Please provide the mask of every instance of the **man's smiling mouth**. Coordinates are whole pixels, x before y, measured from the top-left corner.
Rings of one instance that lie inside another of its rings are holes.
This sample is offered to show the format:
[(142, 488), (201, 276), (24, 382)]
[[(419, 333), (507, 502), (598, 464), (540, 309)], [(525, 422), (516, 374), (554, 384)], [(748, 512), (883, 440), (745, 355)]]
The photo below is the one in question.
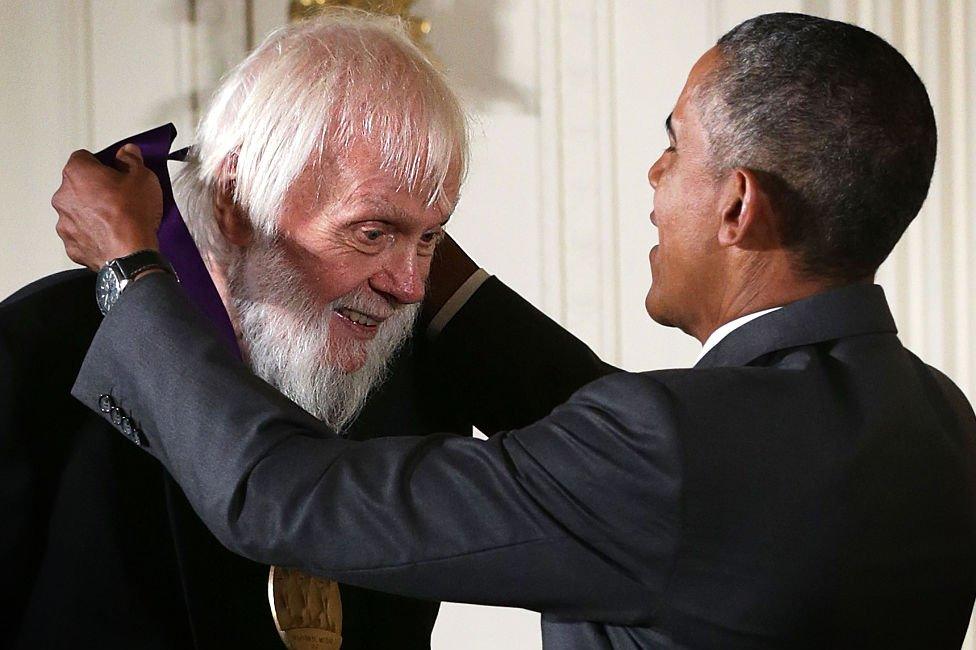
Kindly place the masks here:
[(359, 325), (367, 327), (374, 327), (386, 319), (368, 315), (359, 311), (343, 307), (338, 307), (334, 309), (339, 315)]

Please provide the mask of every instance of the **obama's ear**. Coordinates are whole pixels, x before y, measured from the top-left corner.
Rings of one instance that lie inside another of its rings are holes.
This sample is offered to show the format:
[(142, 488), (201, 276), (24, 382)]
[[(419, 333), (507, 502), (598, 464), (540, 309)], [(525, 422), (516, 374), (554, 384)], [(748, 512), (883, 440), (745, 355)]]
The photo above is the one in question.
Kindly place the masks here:
[(731, 171), (731, 175), (728, 181), (726, 202), (718, 235), (720, 245), (728, 247), (734, 246), (751, 250), (768, 248), (776, 245), (777, 235), (774, 211), (768, 187), (770, 180), (766, 175), (744, 168), (738, 168)]
[(228, 242), (237, 247), (245, 247), (251, 244), (253, 237), (253, 229), (245, 211), (235, 200), (237, 155), (233, 154), (225, 159), (221, 167), (214, 193), (213, 202), (214, 215), (221, 233)]

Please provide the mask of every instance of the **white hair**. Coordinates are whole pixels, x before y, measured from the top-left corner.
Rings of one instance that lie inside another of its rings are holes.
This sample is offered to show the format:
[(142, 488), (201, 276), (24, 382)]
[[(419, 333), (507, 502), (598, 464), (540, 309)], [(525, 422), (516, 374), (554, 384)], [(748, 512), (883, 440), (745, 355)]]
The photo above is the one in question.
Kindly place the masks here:
[[(339, 432), (357, 416), (371, 389), (383, 378), (397, 349), (409, 336), (419, 305), (371, 305), (378, 297), (357, 290), (326, 305), (319, 303), (281, 251), (278, 223), (292, 185), (308, 168), (342, 168), (346, 152), (360, 144), (375, 153), (382, 170), (390, 173), (403, 189), (420, 196), (429, 207), (447, 201), (445, 182), (463, 179), (467, 154), (466, 122), (458, 101), (423, 53), (413, 44), (400, 20), (353, 10), (334, 10), (314, 19), (277, 30), (223, 80), (197, 129), (196, 143), (173, 184), (189, 228), (211, 272), (222, 271), (228, 280), (229, 300), (237, 316), (244, 352), (253, 371)], [(352, 372), (343, 372), (342, 356), (350, 352), (330, 345), (328, 319), (336, 307), (360, 307), (374, 313), (390, 312), (365, 350), (364, 364)], [(245, 249), (229, 245), (217, 225), (214, 198), (230, 189), (233, 202), (244, 211), (256, 235)], [(332, 192), (326, 184), (337, 177), (324, 175), (319, 191)]]
[(197, 129), (196, 142), (174, 184), (190, 230), (205, 259), (226, 260), (228, 246), (216, 224), (212, 201), (230, 173), (234, 175), (233, 200), (247, 215), (256, 231), (273, 238), (288, 189), (308, 165), (338, 162), (353, 143), (363, 142), (378, 152), (381, 164), (408, 192), (421, 194), (428, 206), (444, 200), (444, 184), (450, 174), (464, 175), (467, 159), (466, 120), (458, 102), (440, 74), (409, 37), (401, 20), (354, 10), (333, 10), (307, 21), (278, 29), (224, 78)]

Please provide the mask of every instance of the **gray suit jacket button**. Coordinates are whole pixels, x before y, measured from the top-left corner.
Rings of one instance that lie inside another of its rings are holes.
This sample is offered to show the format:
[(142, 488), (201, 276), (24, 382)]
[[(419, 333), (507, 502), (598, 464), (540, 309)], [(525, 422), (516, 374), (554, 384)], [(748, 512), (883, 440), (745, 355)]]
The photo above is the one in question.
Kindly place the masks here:
[(132, 442), (139, 446), (144, 446), (145, 442), (140, 430), (127, 415), (122, 415), (118, 426), (122, 433)]
[(110, 417), (113, 424), (117, 427), (121, 425), (122, 419), (124, 417), (122, 411), (117, 407), (113, 406), (110, 410)]
[(102, 413), (109, 413), (115, 405), (114, 400), (109, 394), (104, 394), (98, 397), (98, 402), (99, 408)]

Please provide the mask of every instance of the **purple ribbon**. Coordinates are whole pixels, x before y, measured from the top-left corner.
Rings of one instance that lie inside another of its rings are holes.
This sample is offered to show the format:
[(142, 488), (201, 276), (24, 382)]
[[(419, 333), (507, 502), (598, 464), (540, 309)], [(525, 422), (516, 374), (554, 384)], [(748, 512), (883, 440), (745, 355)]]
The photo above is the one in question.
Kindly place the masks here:
[(220, 337), (237, 357), (242, 358), (231, 322), (217, 290), (174, 200), (171, 182), (167, 166), (167, 160), (184, 160), (187, 149), (169, 153), (177, 132), (175, 126), (171, 123), (122, 140), (95, 154), (96, 158), (105, 165), (114, 166), (116, 153), (124, 144), (133, 143), (140, 147), (145, 165), (157, 176), (162, 190), (163, 214), (158, 234), (159, 248), (173, 266), (187, 295), (213, 325)]

